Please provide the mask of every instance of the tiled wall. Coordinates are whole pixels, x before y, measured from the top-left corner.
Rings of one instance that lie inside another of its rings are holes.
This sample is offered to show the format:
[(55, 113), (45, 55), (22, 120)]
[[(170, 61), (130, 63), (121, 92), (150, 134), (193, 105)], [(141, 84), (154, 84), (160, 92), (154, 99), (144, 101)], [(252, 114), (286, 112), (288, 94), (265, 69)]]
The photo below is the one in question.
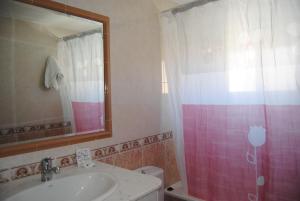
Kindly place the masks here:
[[(176, 162), (174, 145), (171, 132), (167, 132), (151, 136), (122, 143), (99, 148), (91, 150), (93, 159), (96, 160), (113, 165), (132, 170), (136, 169), (143, 166), (151, 165), (163, 168), (165, 173), (165, 184), (168, 185), (175, 183), (179, 180), (179, 176)], [(40, 162), (38, 162), (0, 170), (0, 183), (4, 183), (12, 181), (33, 175), (40, 174)], [(76, 165), (75, 153), (75, 154), (63, 156), (56, 158), (56, 164), (62, 168)]]
[[(64, 156), (61, 160), (64, 165), (73, 164), (72, 156), (77, 148), (90, 147), (97, 155), (97, 159), (126, 168), (133, 169), (140, 166), (149, 164), (164, 167), (168, 184), (178, 179), (178, 173), (176, 173), (174, 149), (172, 139), (168, 139), (162, 140), (162, 134), (157, 135), (158, 141), (144, 145), (144, 141), (151, 141), (152, 138), (146, 140), (147, 136), (160, 132), (161, 119), (160, 118), (161, 111), (160, 107), (161, 99), (161, 80), (160, 35), (158, 12), (152, 1), (144, 0), (89, 0), (85, 1), (71, 0), (55, 0), (63, 3), (110, 17), (111, 58), (112, 108), (113, 134), (112, 138), (98, 140), (72, 145), (3, 158), (0, 159), (0, 182), (6, 182), (15, 179), (14, 172), (19, 171), (19, 177), (31, 174), (38, 174), (38, 163), (41, 158), (48, 156)], [(121, 151), (121, 144), (130, 140), (129, 144), (133, 144), (137, 140), (140, 146), (132, 145), (128, 145), (135, 148), (125, 151)], [(114, 149), (109, 145), (116, 145)], [(26, 164), (24, 170), (20, 168), (25, 166), (22, 164)], [(132, 158), (136, 158), (133, 162)]]
[(57, 39), (53, 35), (49, 34), (46, 27), (34, 23), (26, 22), (22, 20), (12, 19), (2, 17), (0, 26), (1, 32), (0, 32), (1, 54), (0, 62), (1, 70), (1, 86), (0, 123), (1, 127), (20, 126), (29, 123), (34, 125), (44, 123), (40, 120), (62, 121), (63, 117), (63, 113), (60, 98), (59, 91), (53, 90), (46, 90), (43, 83), (43, 74), (46, 60), (49, 55), (56, 55), (57, 47)]

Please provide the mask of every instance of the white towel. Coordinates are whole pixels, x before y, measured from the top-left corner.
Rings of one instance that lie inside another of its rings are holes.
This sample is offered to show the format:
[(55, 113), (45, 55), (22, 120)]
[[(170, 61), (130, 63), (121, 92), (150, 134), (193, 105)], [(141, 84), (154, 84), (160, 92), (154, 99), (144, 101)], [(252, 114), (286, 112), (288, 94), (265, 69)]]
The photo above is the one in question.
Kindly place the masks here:
[(45, 87), (48, 88), (54, 88), (54, 89), (58, 90), (62, 80), (64, 76), (60, 68), (57, 63), (56, 59), (54, 57), (50, 56), (47, 59), (46, 63), (45, 78)]

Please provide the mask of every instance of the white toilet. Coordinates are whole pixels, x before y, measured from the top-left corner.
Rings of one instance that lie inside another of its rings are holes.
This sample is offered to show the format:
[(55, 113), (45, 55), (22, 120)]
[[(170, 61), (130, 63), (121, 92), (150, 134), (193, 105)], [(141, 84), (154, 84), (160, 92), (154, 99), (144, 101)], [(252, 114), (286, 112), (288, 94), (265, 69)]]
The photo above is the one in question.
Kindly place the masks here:
[(142, 167), (135, 170), (143, 174), (146, 174), (154, 176), (160, 179), (161, 179), (162, 183), (162, 185), (159, 191), (159, 196), (158, 201), (164, 201), (164, 173), (163, 169), (153, 166), (146, 166)]

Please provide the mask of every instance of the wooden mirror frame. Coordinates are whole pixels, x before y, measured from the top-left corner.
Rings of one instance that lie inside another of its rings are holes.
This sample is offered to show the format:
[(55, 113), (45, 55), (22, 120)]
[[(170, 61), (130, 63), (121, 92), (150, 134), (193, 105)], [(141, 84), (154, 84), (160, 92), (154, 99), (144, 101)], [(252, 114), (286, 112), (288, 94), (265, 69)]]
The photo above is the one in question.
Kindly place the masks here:
[(101, 15), (77, 8), (60, 3), (49, 0), (14, 0), (24, 3), (60, 12), (96, 21), (101, 22), (103, 26), (104, 68), (104, 91), (105, 123), (105, 127), (104, 131), (87, 133), (88, 134), (59, 137), (52, 139), (39, 140), (32, 142), (26, 142), (18, 144), (5, 145), (2, 147), (0, 147), (0, 157), (2, 157), (25, 153), (37, 151), (51, 148), (70, 145), (98, 139), (108, 138), (112, 136), (111, 104), (111, 96), (110, 73), (110, 66), (109, 31), (109, 17)]

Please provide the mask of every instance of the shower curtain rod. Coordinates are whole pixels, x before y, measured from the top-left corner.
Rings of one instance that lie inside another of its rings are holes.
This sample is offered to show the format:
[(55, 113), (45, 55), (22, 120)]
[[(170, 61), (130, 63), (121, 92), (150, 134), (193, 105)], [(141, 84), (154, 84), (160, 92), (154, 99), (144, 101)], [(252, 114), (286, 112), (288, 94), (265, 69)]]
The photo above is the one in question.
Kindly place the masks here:
[(164, 11), (163, 11), (160, 13), (172, 12), (172, 14), (176, 14), (177, 13), (186, 11), (194, 7), (200, 6), (206, 4), (210, 2), (217, 1), (219, 0), (197, 0), (195, 1), (181, 5), (178, 6), (174, 8), (168, 9)]
[(82, 37), (88, 35), (90, 35), (96, 33), (102, 33), (102, 29), (100, 28), (101, 29), (96, 29), (88, 31), (75, 34), (63, 37), (62, 40), (67, 41), (65, 40), (70, 40), (75, 38)]

